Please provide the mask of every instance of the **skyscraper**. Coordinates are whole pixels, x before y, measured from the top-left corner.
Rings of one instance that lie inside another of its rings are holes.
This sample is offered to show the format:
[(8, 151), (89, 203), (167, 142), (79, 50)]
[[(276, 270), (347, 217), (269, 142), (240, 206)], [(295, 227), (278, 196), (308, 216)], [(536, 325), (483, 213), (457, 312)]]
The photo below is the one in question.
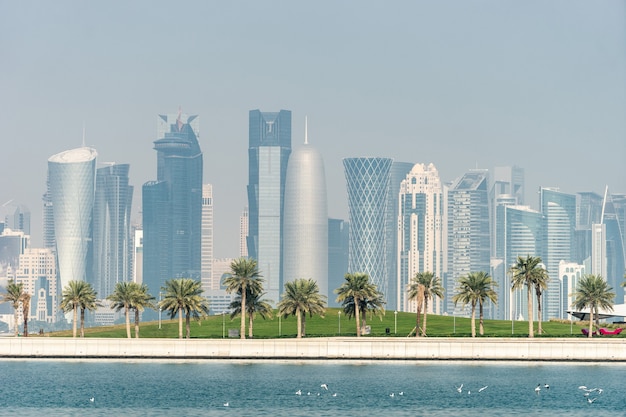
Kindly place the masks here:
[(249, 218), (248, 207), (245, 207), (241, 214), (240, 219), (240, 230), (239, 247), (240, 245), (239, 256), (242, 257), (248, 257), (247, 240), (248, 233), (249, 227)]
[(349, 235), (349, 259), (348, 272), (354, 273), (359, 272), (368, 274), (370, 278), (387, 300), (388, 296), (388, 272), (386, 268), (387, 254), (386, 217), (387, 195), (389, 191), (390, 172), (393, 160), (389, 158), (370, 157), (344, 158), (343, 162), (347, 186), (350, 228)]
[(258, 110), (250, 110), (249, 115), (249, 179), (248, 183), (249, 231), (247, 239), (248, 256), (257, 260), (258, 267), (265, 280), (264, 287), (268, 299), (277, 302), (283, 290), (282, 261), (283, 235), (284, 194), (288, 159), (291, 153), (291, 112), (286, 110), (275, 112), (262, 112)]
[(448, 191), (447, 213), (448, 217), (448, 272), (445, 284), (446, 294), (446, 306), (447, 312), (454, 312), (454, 305), (451, 299), (454, 294), (457, 280), (471, 272), (490, 272), (490, 238), (488, 180), (488, 172), (484, 170), (471, 170), (455, 181), (450, 187)]
[(301, 278), (311, 278), (317, 282), (321, 295), (329, 296), (328, 279), (328, 222), (326, 184), (324, 164), (321, 154), (309, 144), (306, 130), (304, 145), (292, 152), (288, 162), (284, 197), (283, 258), (283, 280), (286, 282)]
[[(203, 157), (198, 141), (198, 120), (196, 115), (186, 116), (179, 111), (178, 115), (159, 115), (157, 134), (164, 136), (154, 141), (154, 148), (157, 152), (157, 180), (148, 182), (143, 185), (143, 278), (152, 294), (156, 295), (166, 280), (179, 277), (186, 277), (200, 279), (201, 263), (202, 185)], [(164, 125), (169, 125), (169, 129), (163, 133)]]
[(491, 212), (492, 256), (500, 257), (495, 253), (497, 246), (492, 243), (496, 241), (497, 227), (497, 223), (496, 216), (497, 206), (502, 203), (502, 196), (506, 196), (507, 204), (518, 205), (524, 205), (525, 190), (524, 183), (524, 169), (517, 166), (501, 166), (494, 168), (492, 181), (490, 191), (490, 208)]
[(544, 221), (543, 232), (543, 254), (542, 259), (546, 267), (549, 278), (548, 288), (544, 293), (545, 297), (544, 302), (543, 319), (564, 318), (568, 307), (565, 303), (567, 295), (563, 294), (559, 272), (559, 261), (574, 262), (575, 250), (576, 204), (576, 195), (562, 193), (558, 189), (541, 187), (539, 191), (540, 195), (540, 206)]
[(93, 148), (81, 147), (56, 154), (48, 159), (49, 206), (52, 210), (53, 216), (55, 249), (57, 258), (59, 282), (61, 291), (70, 280), (89, 281), (88, 276), (92, 273), (90, 256), (92, 235), (91, 231), (93, 210), (96, 160), (97, 154)]
[(614, 289), (616, 296), (615, 302), (619, 304), (624, 303), (624, 291), (621, 286), (626, 270), (626, 251), (624, 247), (624, 230), (622, 230), (619, 219), (618, 212), (615, 207), (612, 196), (609, 192), (608, 187), (606, 187), (602, 207), (601, 222), (606, 231), (606, 271), (605, 278), (610, 286)]
[[(401, 311), (416, 311), (416, 305), (409, 305), (406, 288), (417, 272), (431, 272), (437, 277), (443, 280), (444, 264), (444, 245), (446, 241), (446, 226), (444, 222), (444, 206), (443, 189), (438, 172), (433, 164), (415, 164), (401, 184), (399, 194), (399, 207), (397, 247), (398, 265), (397, 286), (399, 290), (397, 298), (397, 309)], [(441, 314), (441, 304), (439, 299), (430, 305), (437, 314)]]
[(110, 164), (96, 170), (95, 200), (93, 210), (93, 272), (91, 282), (101, 300), (111, 294), (114, 290), (115, 285), (119, 282), (131, 280), (132, 249), (131, 244), (131, 225), (130, 221), (133, 191), (133, 187), (129, 185), (129, 164)]
[(212, 283), (213, 254), (213, 201), (212, 184), (203, 184), (202, 199), (202, 224), (201, 237), (202, 243), (201, 256), (201, 276), (202, 288), (206, 291), (219, 288), (219, 283)]
[(348, 270), (349, 244), (349, 223), (341, 219), (328, 218), (328, 286), (329, 290), (328, 307), (339, 307), (340, 303), (336, 302), (336, 298), (332, 292), (341, 286), (344, 281), (344, 276)]

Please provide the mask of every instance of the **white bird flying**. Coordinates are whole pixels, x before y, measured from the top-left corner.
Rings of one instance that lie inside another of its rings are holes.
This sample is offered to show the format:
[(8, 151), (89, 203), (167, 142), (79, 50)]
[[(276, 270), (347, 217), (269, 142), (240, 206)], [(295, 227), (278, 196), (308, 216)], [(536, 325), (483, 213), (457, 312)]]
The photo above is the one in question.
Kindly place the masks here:
[(535, 391), (537, 395), (539, 395), (541, 388), (539, 383), (536, 388), (533, 390)]
[(488, 388), (488, 386), (484, 386), (482, 387), (477, 391), (480, 392), (481, 392), (487, 388)]
[(324, 383), (320, 385), (320, 387), (326, 390), (328, 390), (328, 388), (327, 384)]
[(92, 396), (89, 401), (92, 402), (96, 401), (95, 400), (94, 396), (93, 398)]
[(456, 387), (457, 392), (461, 393), (462, 392), (463, 384), (462, 384), (458, 387)]

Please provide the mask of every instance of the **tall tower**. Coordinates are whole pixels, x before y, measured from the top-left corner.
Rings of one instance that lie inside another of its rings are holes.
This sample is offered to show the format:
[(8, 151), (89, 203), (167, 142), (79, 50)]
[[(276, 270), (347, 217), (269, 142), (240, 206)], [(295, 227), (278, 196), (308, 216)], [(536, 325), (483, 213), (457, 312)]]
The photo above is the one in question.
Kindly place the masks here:
[(451, 299), (454, 293), (457, 280), (471, 272), (490, 272), (490, 238), (489, 217), (488, 174), (486, 170), (471, 170), (456, 180), (448, 190), (448, 273), (445, 287), (446, 291), (446, 308), (449, 313), (455, 310)]
[(202, 242), (201, 257), (201, 278), (202, 286), (205, 291), (212, 289), (219, 289), (219, 283), (216, 284), (212, 282), (213, 254), (214, 245), (213, 232), (213, 196), (211, 184), (203, 184), (202, 191), (202, 223), (201, 238)]
[(239, 247), (240, 245), (239, 256), (242, 257), (248, 257), (247, 240), (248, 233), (249, 227), (249, 216), (248, 207), (245, 207), (240, 216), (240, 232)]
[(249, 180), (247, 189), (249, 212), (249, 231), (247, 239), (248, 256), (257, 260), (259, 271), (265, 279), (266, 298), (278, 302), (282, 290), (283, 281), (281, 256), (283, 249), (283, 229), (284, 195), (288, 160), (291, 152), (291, 112), (286, 110), (275, 112), (262, 112), (258, 110), (250, 110), (249, 115)]
[(129, 164), (110, 164), (96, 170), (96, 179), (95, 198), (93, 214), (93, 269), (92, 284), (97, 293), (99, 298), (104, 298), (113, 292), (115, 285), (119, 282), (131, 280), (132, 249), (131, 244), (131, 211), (133, 191), (133, 187), (129, 185)]
[(624, 289), (621, 287), (626, 269), (626, 251), (624, 245), (624, 231), (621, 226), (619, 216), (614, 203), (612, 195), (609, 193), (608, 186), (605, 190), (602, 208), (601, 223), (605, 226), (606, 234), (606, 273), (605, 278), (616, 294), (615, 303), (621, 305), (624, 301)]
[(93, 148), (81, 147), (56, 154), (48, 159), (48, 166), (49, 204), (52, 209), (59, 281), (61, 291), (71, 280), (87, 281), (91, 270), (91, 260), (90, 256), (92, 233), (91, 233), (96, 161), (97, 153)]
[(559, 261), (573, 262), (575, 253), (576, 196), (560, 192), (558, 189), (541, 187), (539, 191), (540, 197), (540, 206), (544, 221), (543, 234), (543, 247), (544, 253), (542, 257), (549, 277), (548, 288), (544, 293), (545, 297), (543, 314), (545, 314), (544, 319), (563, 318), (568, 307), (565, 303), (567, 294), (563, 294), (559, 272)]
[[(491, 230), (492, 237), (491, 238), (492, 243), (496, 241), (497, 227), (497, 221), (496, 217), (497, 207), (503, 201), (502, 197), (505, 196), (508, 204), (517, 205), (524, 205), (525, 190), (524, 183), (524, 169), (517, 166), (500, 166), (493, 169), (493, 177), (490, 190)], [(496, 245), (492, 244), (491, 250), (493, 256), (500, 257), (496, 253)]]
[(148, 182), (143, 185), (143, 282), (148, 285), (151, 294), (156, 296), (166, 280), (181, 277), (200, 279), (201, 263), (202, 188), (203, 157), (198, 141), (198, 119), (196, 115), (188, 116), (180, 112), (176, 115), (160, 115), (158, 118), (157, 135), (164, 135), (154, 142), (154, 148), (157, 152), (157, 180)]
[[(409, 306), (406, 289), (412, 278), (419, 272), (431, 272), (437, 277), (443, 280), (445, 231), (443, 189), (438, 172), (434, 165), (416, 164), (401, 183), (399, 197), (398, 235), (397, 241), (398, 249), (398, 272), (397, 279), (399, 292), (397, 300), (398, 310), (403, 311), (416, 311), (416, 305)], [(441, 302), (432, 304), (432, 310), (441, 315)]]
[(320, 153), (308, 143), (308, 138), (305, 126), (305, 140), (304, 145), (295, 150), (291, 155), (288, 162), (285, 191), (283, 255), (283, 272), (284, 282), (292, 281), (301, 278), (311, 278), (317, 282), (321, 294), (328, 297), (328, 224), (326, 183), (324, 164)]
[(388, 276), (386, 266), (387, 257), (386, 226), (386, 209), (392, 159), (375, 157), (364, 157), (360, 158), (343, 158), (347, 186), (350, 228), (349, 233), (349, 251), (348, 272), (354, 273), (358, 272), (367, 273), (379, 291), (383, 293), (386, 301), (388, 297)]

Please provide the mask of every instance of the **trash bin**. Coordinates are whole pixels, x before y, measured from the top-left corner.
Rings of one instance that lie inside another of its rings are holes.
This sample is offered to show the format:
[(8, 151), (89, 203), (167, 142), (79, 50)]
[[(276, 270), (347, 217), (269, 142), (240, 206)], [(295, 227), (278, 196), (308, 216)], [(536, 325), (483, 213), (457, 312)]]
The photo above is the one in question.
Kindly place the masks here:
[(386, 335), (389, 335), (390, 333), (390, 329), (388, 326), (385, 330)]

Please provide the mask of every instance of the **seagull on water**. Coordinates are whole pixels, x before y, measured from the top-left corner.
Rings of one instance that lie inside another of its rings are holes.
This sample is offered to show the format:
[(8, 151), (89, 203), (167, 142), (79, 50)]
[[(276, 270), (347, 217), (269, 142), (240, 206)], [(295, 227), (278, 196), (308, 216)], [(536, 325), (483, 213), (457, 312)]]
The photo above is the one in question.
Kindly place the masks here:
[(463, 384), (462, 384), (458, 387), (456, 387), (457, 392), (461, 393), (462, 392)]
[(333, 393), (332, 396), (333, 397), (337, 397), (337, 393)]
[(93, 397), (92, 397), (88, 400), (93, 403), (94, 401), (95, 403), (95, 398)]
[(400, 394), (398, 395), (403, 396), (404, 394), (404, 392), (402, 391), (398, 393)]
[(328, 390), (328, 388), (327, 384), (324, 383), (320, 385), (320, 387), (326, 390)]
[(488, 388), (488, 386), (484, 386), (482, 387), (477, 391), (480, 392), (481, 392), (487, 388)]
[(389, 395), (391, 398), (395, 397), (395, 395), (396, 394), (392, 393)]
[(297, 395), (302, 395), (302, 392), (300, 388), (299, 390), (294, 393)]
[(225, 407), (229, 407), (229, 402), (227, 402), (222, 405)]
[(539, 395), (541, 388), (539, 383), (536, 388), (533, 390), (535, 391), (537, 395)]
[(550, 387), (550, 385), (548, 384), (544, 384), (544, 388), (549, 389)]

